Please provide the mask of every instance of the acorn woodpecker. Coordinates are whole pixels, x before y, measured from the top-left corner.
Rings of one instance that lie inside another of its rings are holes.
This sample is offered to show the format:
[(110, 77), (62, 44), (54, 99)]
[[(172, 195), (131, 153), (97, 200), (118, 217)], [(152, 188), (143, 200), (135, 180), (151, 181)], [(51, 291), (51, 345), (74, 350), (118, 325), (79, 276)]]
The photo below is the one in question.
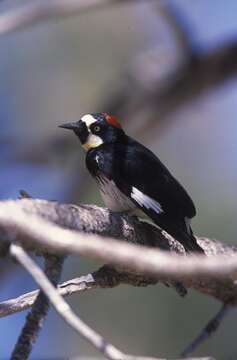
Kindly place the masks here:
[(151, 151), (141, 144), (130, 137), (126, 135), (120, 124), (115, 117), (104, 113), (85, 114), (79, 121), (61, 125), (62, 128), (73, 130), (79, 139), (83, 148), (86, 150), (86, 165), (89, 171), (98, 183), (101, 194), (106, 206), (112, 211), (119, 212), (135, 212), (138, 208), (151, 219), (154, 223), (167, 232), (183, 245), (186, 251), (195, 252), (203, 252), (203, 249), (198, 245), (191, 228), (190, 223), (190, 219), (196, 215), (195, 207), (191, 199), (185, 190), (156, 156)]

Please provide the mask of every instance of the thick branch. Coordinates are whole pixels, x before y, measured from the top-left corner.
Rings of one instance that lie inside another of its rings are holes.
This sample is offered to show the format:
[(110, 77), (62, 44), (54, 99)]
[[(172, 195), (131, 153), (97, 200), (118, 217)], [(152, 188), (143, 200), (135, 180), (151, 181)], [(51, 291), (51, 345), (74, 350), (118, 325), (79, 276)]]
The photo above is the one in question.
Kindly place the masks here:
[[(110, 212), (106, 209), (93, 206), (77, 206), (61, 204), (40, 200), (24, 199), (16, 201), (9, 201), (0, 203), (0, 236), (7, 241), (16, 240), (34, 250), (48, 251), (56, 254), (78, 254), (99, 259), (116, 266), (116, 270), (128, 271), (134, 274), (144, 275), (172, 283), (174, 279), (181, 281), (185, 287), (191, 287), (214, 296), (223, 302), (235, 304), (237, 300), (237, 291), (235, 283), (237, 267), (236, 251), (233, 247), (229, 247), (210, 239), (198, 238), (199, 243), (209, 257), (180, 256), (158, 251), (153, 247), (184, 253), (183, 248), (173, 239), (151, 225), (139, 222), (136, 218)], [(141, 247), (89, 234), (81, 236), (79, 232), (69, 231), (61, 227), (79, 230), (85, 232), (93, 232), (105, 236), (117, 238), (141, 245), (149, 245), (154, 249)], [(38, 215), (61, 226), (60, 227), (48, 222), (33, 215)], [(217, 257), (211, 255), (224, 254)]]

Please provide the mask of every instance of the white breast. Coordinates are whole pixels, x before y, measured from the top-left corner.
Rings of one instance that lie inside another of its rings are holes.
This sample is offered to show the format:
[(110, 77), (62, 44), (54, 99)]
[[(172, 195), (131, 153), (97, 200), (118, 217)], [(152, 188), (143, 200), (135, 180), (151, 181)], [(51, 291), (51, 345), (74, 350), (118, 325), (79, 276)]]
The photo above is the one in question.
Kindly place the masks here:
[(98, 181), (101, 195), (104, 202), (107, 207), (111, 210), (117, 212), (128, 212), (133, 211), (136, 207), (130, 199), (120, 191), (114, 182), (114, 181), (110, 180), (105, 177), (101, 177), (97, 179), (99, 180)]

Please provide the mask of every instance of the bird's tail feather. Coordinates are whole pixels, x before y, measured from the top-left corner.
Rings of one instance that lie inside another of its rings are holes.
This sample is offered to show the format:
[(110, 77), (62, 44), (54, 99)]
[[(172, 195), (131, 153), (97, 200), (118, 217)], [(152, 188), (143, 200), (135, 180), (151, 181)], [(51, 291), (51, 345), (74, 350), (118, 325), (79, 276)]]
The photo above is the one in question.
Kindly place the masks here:
[[(175, 237), (175, 235), (174, 236), (176, 239), (177, 241), (181, 242), (187, 252), (204, 253), (204, 251), (201, 246), (197, 243), (197, 240), (193, 234), (191, 229), (191, 232), (189, 233), (182, 231), (181, 236), (181, 238), (179, 238), (179, 235)], [(185, 244), (184, 242), (185, 239)]]
[(187, 225), (184, 221), (183, 225), (182, 223), (175, 223), (171, 221), (163, 223), (158, 222), (157, 225), (166, 231), (179, 242), (182, 244), (187, 252), (204, 253), (204, 251), (201, 246), (197, 243), (197, 240), (193, 234), (192, 230), (189, 224)]

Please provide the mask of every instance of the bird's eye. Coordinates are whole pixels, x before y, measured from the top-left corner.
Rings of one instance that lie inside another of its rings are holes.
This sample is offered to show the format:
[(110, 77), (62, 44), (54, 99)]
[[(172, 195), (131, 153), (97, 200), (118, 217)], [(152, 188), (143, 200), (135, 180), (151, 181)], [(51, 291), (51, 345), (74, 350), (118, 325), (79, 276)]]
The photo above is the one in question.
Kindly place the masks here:
[(94, 127), (94, 130), (95, 132), (99, 132), (101, 128), (100, 129), (100, 125), (99, 127), (98, 125)]

